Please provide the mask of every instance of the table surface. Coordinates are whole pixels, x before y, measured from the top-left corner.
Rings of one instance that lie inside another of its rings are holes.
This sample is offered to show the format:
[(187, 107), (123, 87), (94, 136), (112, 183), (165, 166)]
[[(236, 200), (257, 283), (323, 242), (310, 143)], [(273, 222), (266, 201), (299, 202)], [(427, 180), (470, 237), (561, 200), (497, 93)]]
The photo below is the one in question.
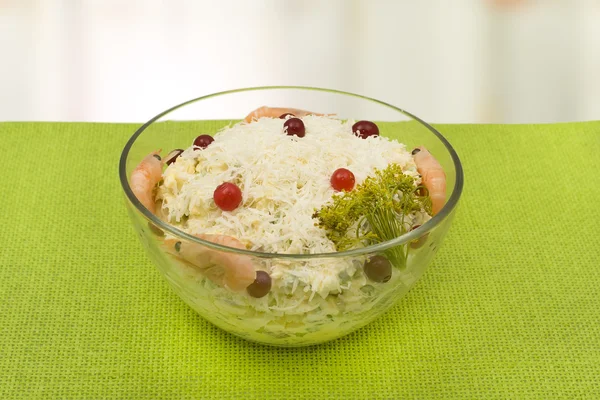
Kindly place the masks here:
[(543, 125), (436, 125), (456, 148), (464, 164), (465, 188), (455, 221), (436, 259), (417, 286), (384, 317), (351, 335), (323, 345), (297, 349), (272, 348), (246, 342), (219, 330), (195, 314), (172, 292), (144, 252), (128, 221), (118, 180), (117, 165), (121, 149), (138, 124), (30, 123), (0, 123), (0, 134), (7, 176), (0, 180), (0, 193), (3, 202), (0, 262), (0, 398), (234, 398), (253, 399), (276, 398), (305, 399), (450, 398), (600, 398), (600, 122)]

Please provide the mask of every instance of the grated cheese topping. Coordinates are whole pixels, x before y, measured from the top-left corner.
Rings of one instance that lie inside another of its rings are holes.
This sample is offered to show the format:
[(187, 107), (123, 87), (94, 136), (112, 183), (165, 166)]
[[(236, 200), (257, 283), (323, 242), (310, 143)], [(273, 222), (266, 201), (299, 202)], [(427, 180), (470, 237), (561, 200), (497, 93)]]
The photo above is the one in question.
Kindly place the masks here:
[[(377, 169), (385, 169), (391, 162), (400, 165), (405, 173), (421, 180), (413, 159), (405, 145), (381, 136), (362, 139), (354, 135), (351, 128), (355, 121), (343, 121), (329, 117), (305, 116), (303, 120), (307, 131), (304, 137), (286, 136), (281, 119), (263, 118), (248, 124), (243, 122), (225, 128), (214, 135), (214, 141), (205, 149), (189, 147), (164, 171), (163, 180), (157, 191), (157, 200), (162, 201), (161, 211), (167, 222), (190, 234), (220, 234), (235, 237), (253, 251), (290, 254), (297, 253), (310, 254), (336, 252), (335, 246), (326, 236), (326, 231), (316, 226), (312, 216), (315, 211), (330, 201), (335, 192), (330, 185), (331, 174), (338, 168), (348, 168), (355, 176), (357, 185), (361, 183)], [(278, 285), (318, 293), (324, 297), (332, 291), (341, 290), (338, 273), (356, 268), (351, 260), (322, 259), (318, 261), (296, 262), (290, 264), (273, 262), (269, 272)], [(243, 202), (238, 208), (230, 212), (220, 210), (213, 202), (213, 193), (216, 187), (225, 182), (235, 183), (242, 190)], [(418, 219), (427, 218), (427, 214), (410, 216)]]

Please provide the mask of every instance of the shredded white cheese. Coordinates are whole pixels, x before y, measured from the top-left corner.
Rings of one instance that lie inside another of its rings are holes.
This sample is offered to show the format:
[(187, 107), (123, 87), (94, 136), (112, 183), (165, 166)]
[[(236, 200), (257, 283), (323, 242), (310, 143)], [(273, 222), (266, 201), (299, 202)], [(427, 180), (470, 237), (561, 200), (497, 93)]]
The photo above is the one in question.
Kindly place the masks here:
[[(381, 136), (362, 139), (353, 134), (351, 128), (354, 121), (343, 122), (334, 118), (315, 116), (302, 117), (306, 130), (305, 137), (287, 136), (283, 130), (283, 119), (263, 118), (250, 124), (240, 123), (222, 130), (214, 136), (214, 142), (204, 149), (190, 147), (182, 153), (178, 159), (165, 170), (162, 183), (159, 187), (157, 198), (162, 200), (162, 211), (168, 222), (191, 234), (203, 233), (228, 235), (237, 238), (252, 250), (277, 253), (327, 253), (336, 251), (334, 244), (328, 239), (324, 230), (316, 226), (312, 216), (315, 211), (330, 201), (335, 192), (330, 185), (331, 174), (338, 168), (346, 168), (353, 172), (357, 186), (377, 169), (385, 169), (391, 162), (400, 165), (406, 173), (420, 180), (412, 157), (403, 144)], [(298, 280), (307, 288), (325, 297), (329, 292), (340, 289), (338, 274), (352, 263), (329, 259), (324, 266), (323, 261), (302, 263), (303, 267), (288, 268), (284, 265), (274, 265), (270, 272), (273, 278), (282, 278), (279, 285), (298, 285)], [(242, 191), (243, 203), (232, 212), (221, 211), (213, 202), (213, 191), (224, 182), (234, 182)]]

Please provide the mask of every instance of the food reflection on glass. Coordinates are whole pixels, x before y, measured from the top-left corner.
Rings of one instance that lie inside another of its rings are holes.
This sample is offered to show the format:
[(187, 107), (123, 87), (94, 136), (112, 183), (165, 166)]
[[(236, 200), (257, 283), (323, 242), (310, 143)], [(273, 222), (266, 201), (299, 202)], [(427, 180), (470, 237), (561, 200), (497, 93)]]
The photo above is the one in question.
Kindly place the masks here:
[[(241, 122), (225, 127), (213, 136), (203, 134), (189, 139), (192, 144), (184, 149), (174, 149), (162, 157), (160, 149), (147, 155), (129, 176), (132, 191), (143, 206), (166, 223), (205, 241), (237, 249), (279, 254), (322, 254), (362, 248), (394, 239), (424, 224), (443, 208), (446, 198), (446, 176), (440, 164), (425, 147), (407, 149), (403, 143), (380, 135), (376, 122), (343, 120), (330, 115), (289, 108), (261, 107), (252, 112)], [(267, 337), (279, 338), (284, 345), (287, 338), (334, 337), (336, 329), (363, 318), (383, 294), (402, 284), (401, 277), (411, 253), (418, 250), (426, 240), (427, 235), (406, 244), (391, 247), (379, 253), (336, 258), (300, 259), (257, 258), (243, 253), (229, 252), (183, 240), (150, 224), (157, 240), (176, 266), (187, 274), (191, 286), (210, 295), (196, 298), (224, 321), (239, 320), (252, 321), (252, 328), (242, 334), (249, 339), (268, 343)]]

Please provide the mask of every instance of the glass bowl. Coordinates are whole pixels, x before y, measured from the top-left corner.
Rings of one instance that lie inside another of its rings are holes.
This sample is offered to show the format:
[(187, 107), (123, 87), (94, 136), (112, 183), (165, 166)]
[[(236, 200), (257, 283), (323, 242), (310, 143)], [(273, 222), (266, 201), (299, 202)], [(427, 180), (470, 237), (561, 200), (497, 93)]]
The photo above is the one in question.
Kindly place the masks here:
[[(338, 338), (362, 327), (380, 316), (401, 299), (420, 278), (439, 248), (450, 226), (463, 186), (463, 173), (460, 160), (448, 141), (435, 129), (420, 119), (394, 106), (359, 95), (333, 90), (303, 87), (258, 87), (221, 92), (188, 101), (163, 112), (140, 127), (127, 142), (120, 158), (119, 173), (128, 212), (134, 227), (149, 256), (178, 296), (205, 319), (228, 332), (248, 340), (274, 346), (300, 346), (313, 345)], [(133, 193), (130, 184), (130, 174), (145, 156), (158, 149), (163, 149), (163, 155), (176, 148), (187, 148), (199, 134), (213, 135), (227, 125), (239, 122), (251, 111), (263, 105), (296, 108), (334, 115), (340, 119), (366, 120), (376, 121), (382, 136), (393, 138), (406, 145), (408, 150), (418, 146), (425, 146), (441, 164), (446, 174), (446, 204), (434, 217), (419, 227), (392, 240), (362, 248), (326, 254), (285, 254), (263, 253), (216, 244), (186, 233), (164, 222), (143, 206)], [(193, 246), (201, 254), (218, 254), (252, 263), (257, 270), (269, 271), (278, 264), (293, 268), (326, 268), (333, 263), (348, 263), (356, 266), (352, 276), (344, 276), (346, 289), (323, 296), (302, 288), (283, 288), (274, 277), (271, 285), (285, 291), (289, 301), (284, 308), (273, 296), (274, 289), (262, 298), (251, 297), (245, 290), (235, 292), (216, 284), (205, 276), (203, 271), (178, 257), (172, 246), (173, 240), (179, 245)], [(406, 256), (404, 265), (393, 265), (391, 279), (384, 283), (373, 282), (366, 277), (362, 265), (373, 256), (398, 252)]]

